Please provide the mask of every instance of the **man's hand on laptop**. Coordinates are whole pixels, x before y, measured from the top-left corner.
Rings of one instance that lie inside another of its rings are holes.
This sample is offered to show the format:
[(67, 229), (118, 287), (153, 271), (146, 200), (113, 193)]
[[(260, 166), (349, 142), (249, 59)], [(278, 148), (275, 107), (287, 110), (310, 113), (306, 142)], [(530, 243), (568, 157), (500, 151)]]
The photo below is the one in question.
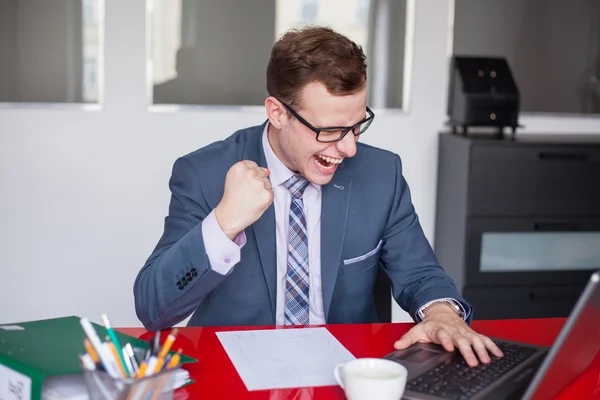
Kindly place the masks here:
[(393, 346), (397, 349), (405, 349), (417, 342), (426, 343), (431, 342), (441, 345), (448, 351), (452, 352), (457, 348), (463, 356), (468, 365), (474, 367), (479, 364), (478, 357), (481, 362), (486, 363), (492, 362), (487, 350), (498, 357), (502, 357), (503, 353), (491, 339), (472, 330), (468, 324), (450, 307), (443, 303), (435, 303), (425, 311), (425, 318), (399, 339)]

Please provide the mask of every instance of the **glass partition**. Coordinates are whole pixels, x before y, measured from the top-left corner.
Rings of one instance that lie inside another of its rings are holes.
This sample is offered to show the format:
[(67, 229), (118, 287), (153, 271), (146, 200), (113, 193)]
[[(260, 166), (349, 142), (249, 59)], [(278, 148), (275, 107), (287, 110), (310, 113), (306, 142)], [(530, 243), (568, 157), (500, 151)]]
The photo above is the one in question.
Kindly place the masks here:
[(63, 0), (59, 1), (37, 0), (1, 0), (0, 5), (0, 103), (101, 103), (100, 66), (102, 44), (101, 29), (103, 10), (103, 0)]
[(369, 104), (376, 108), (402, 108), (404, 67), (406, 0), (256, 0), (250, 1), (228, 0), (148, 0), (151, 14), (150, 76), (152, 91), (152, 104), (262, 106), (267, 95), (265, 79), (266, 68), (273, 43), (287, 30), (307, 25), (326, 25), (344, 34), (362, 46), (368, 57)]

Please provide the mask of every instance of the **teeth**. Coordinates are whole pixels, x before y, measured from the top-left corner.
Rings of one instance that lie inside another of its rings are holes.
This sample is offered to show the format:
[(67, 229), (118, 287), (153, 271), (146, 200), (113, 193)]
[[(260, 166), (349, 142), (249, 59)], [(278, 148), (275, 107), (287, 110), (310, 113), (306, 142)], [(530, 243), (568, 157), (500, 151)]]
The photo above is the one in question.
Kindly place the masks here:
[(315, 160), (315, 163), (319, 165), (320, 167), (325, 169), (328, 170), (333, 170), (336, 166), (336, 164), (331, 164), (327, 166), (325, 166), (321, 163), (319, 161)]
[(343, 158), (337, 159), (338, 158), (333, 158), (321, 155), (318, 155), (318, 157), (330, 163), (335, 164), (340, 164), (343, 160)]

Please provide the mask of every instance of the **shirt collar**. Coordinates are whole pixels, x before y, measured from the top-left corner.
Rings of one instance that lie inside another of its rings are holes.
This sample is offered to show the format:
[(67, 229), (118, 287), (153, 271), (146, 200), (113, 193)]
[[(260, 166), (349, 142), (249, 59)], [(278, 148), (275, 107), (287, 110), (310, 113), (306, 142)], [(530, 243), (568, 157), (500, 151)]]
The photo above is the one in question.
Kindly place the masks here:
[[(268, 134), (269, 123), (268, 120), (263, 131), (262, 140), (263, 150), (264, 150), (267, 167), (270, 172), (269, 177), (273, 188), (282, 184), (295, 174), (295, 173), (282, 163), (275, 154), (269, 143)], [(310, 183), (311, 186), (320, 191), (322, 186)]]

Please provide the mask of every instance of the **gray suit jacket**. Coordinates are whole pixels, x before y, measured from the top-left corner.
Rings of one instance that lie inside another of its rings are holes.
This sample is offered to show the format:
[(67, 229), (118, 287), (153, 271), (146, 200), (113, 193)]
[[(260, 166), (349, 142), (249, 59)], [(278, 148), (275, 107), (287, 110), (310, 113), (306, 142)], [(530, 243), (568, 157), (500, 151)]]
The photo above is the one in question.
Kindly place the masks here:
[[(261, 138), (265, 124), (236, 132), (228, 138), (200, 149), (177, 160), (170, 180), (171, 202), (162, 237), (134, 282), (135, 307), (138, 317), (148, 330), (157, 330), (172, 326), (193, 313), (189, 326), (228, 325), (273, 325), (275, 321), (276, 285), (275, 215), (272, 204), (261, 218), (245, 230), (247, 241), (241, 252), (241, 260), (225, 277), (212, 270), (205, 250), (201, 226), (203, 220), (218, 204), (223, 194), (226, 173), (231, 166), (240, 160), (252, 160), (264, 168), (266, 164)], [(416, 319), (417, 310), (427, 302), (438, 298), (451, 297), (460, 301), (471, 316), (471, 308), (460, 296), (454, 283), (439, 265), (430, 246), (423, 233), (410, 198), (409, 188), (402, 174), (400, 158), (393, 153), (359, 143), (356, 157), (343, 160), (330, 183), (322, 187), (321, 226), (321, 259), (323, 307), (327, 323), (365, 323), (377, 321), (373, 292), (377, 269), (382, 267), (391, 280), (393, 296), (400, 306)]]

